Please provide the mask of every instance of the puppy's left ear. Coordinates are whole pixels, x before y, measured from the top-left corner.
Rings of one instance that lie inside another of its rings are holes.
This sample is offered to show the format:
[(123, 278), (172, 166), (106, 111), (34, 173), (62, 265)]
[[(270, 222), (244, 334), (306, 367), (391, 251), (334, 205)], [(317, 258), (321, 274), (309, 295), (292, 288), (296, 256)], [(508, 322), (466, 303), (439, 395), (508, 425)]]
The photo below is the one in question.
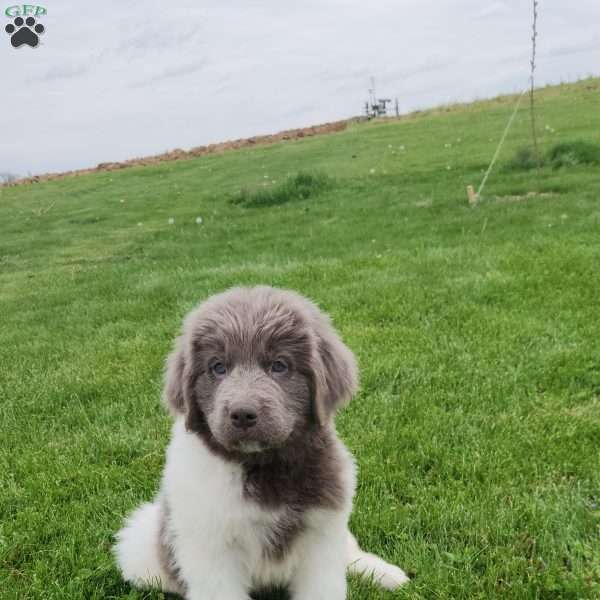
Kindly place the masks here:
[(358, 369), (355, 357), (351, 350), (343, 343), (331, 325), (327, 323), (324, 327), (317, 328), (317, 344), (315, 362), (313, 366), (314, 378), (313, 403), (313, 412), (317, 422), (321, 425), (328, 423), (335, 411), (348, 403), (357, 390), (358, 386)]

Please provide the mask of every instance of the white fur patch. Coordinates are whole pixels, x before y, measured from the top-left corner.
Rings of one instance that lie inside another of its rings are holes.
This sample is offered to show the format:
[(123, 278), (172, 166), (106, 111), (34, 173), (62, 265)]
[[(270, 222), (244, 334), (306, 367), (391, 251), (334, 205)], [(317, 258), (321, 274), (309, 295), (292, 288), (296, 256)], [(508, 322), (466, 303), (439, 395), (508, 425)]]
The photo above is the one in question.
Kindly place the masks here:
[(124, 579), (142, 588), (157, 587), (167, 591), (177, 592), (177, 586), (170, 579), (163, 569), (159, 559), (158, 546), (160, 519), (160, 510), (159, 503), (144, 503), (130, 515), (121, 531), (117, 534), (117, 543), (114, 548), (114, 553), (123, 575)]

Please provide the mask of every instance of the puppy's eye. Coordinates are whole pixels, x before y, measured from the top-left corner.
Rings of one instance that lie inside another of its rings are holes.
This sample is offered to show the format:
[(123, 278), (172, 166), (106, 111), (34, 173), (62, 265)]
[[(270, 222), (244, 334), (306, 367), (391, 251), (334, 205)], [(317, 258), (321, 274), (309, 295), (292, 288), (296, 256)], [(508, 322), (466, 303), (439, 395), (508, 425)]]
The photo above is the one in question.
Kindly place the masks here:
[(280, 374), (287, 372), (288, 368), (287, 364), (284, 360), (280, 359), (276, 359), (271, 365), (271, 372), (275, 373)]
[(224, 363), (219, 361), (214, 363), (210, 367), (213, 374), (218, 377), (222, 377), (227, 374), (227, 369)]

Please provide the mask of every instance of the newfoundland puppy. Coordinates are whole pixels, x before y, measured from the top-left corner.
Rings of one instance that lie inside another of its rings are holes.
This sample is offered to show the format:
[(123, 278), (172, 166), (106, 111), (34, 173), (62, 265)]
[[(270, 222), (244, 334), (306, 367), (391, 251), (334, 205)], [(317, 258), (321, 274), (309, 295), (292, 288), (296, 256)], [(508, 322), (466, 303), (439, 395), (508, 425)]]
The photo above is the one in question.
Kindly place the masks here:
[(355, 488), (355, 465), (351, 454), (337, 436), (333, 419), (336, 410), (350, 400), (358, 386), (357, 364), (351, 351), (343, 344), (328, 319), (312, 302), (293, 292), (264, 287), (233, 289), (210, 298), (188, 315), (166, 366), (164, 400), (174, 419), (160, 490), (153, 502), (141, 505), (128, 519), (117, 537), (115, 556), (125, 579), (136, 585), (177, 593), (189, 600), (248, 600), (251, 593), (273, 586), (286, 586), (293, 600), (344, 600), (346, 596), (346, 570), (371, 577), (383, 587), (393, 589), (409, 580), (400, 569), (361, 549), (347, 527)]

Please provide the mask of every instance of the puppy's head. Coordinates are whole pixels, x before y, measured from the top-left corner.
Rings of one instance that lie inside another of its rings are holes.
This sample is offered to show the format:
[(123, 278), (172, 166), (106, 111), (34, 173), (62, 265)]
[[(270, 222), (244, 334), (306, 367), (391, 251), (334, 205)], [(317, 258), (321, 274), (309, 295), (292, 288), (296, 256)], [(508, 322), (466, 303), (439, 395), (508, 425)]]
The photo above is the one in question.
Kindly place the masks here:
[(183, 332), (167, 362), (164, 400), (173, 414), (185, 415), (187, 429), (205, 437), (213, 445), (230, 452), (252, 453), (280, 447), (299, 437), (311, 427), (321, 427), (329, 425), (335, 410), (349, 400), (357, 389), (357, 367), (353, 354), (340, 340), (327, 317), (311, 302), (295, 293), (266, 287), (236, 288), (211, 298), (190, 313), (184, 321)]

